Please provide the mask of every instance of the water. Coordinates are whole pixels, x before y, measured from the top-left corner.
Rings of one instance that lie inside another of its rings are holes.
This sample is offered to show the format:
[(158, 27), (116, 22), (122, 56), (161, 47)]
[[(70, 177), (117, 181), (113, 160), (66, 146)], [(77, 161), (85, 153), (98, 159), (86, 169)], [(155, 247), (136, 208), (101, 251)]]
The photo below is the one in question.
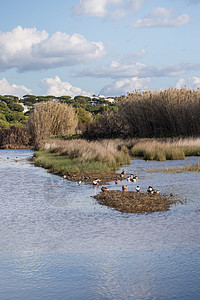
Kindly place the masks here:
[[(127, 173), (136, 173), (139, 178), (137, 184), (141, 185), (141, 190), (145, 191), (149, 185), (161, 190), (163, 194), (173, 194), (186, 200), (186, 204), (173, 206), (169, 211), (144, 215), (138, 214), (123, 214), (114, 210), (98, 204), (91, 196), (99, 192), (100, 188), (95, 188), (84, 184), (80, 186), (75, 182), (70, 182), (52, 174), (41, 168), (37, 168), (26, 159), (34, 153), (30, 150), (0, 150), (0, 264), (0, 300), (43, 299), (49, 300), (60, 299), (192, 299), (199, 299), (200, 291), (200, 232), (199, 228), (200, 220), (200, 174), (191, 172), (178, 174), (146, 173), (146, 168), (176, 165), (182, 165), (199, 160), (194, 157), (182, 161), (154, 162), (148, 162), (141, 160), (133, 160), (131, 165), (125, 166)], [(135, 190), (136, 183), (128, 183), (128, 190)], [(111, 181), (110, 189), (121, 189), (121, 185), (117, 186)]]

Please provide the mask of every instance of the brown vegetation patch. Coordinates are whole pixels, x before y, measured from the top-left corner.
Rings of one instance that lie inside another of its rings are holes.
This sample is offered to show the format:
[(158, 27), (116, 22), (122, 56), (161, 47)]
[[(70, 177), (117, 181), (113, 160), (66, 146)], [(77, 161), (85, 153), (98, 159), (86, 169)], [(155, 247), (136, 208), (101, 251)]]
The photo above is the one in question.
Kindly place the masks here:
[[(116, 174), (115, 172), (86, 172), (82, 173), (70, 173), (66, 174), (64, 178), (71, 181), (81, 181), (87, 184), (92, 184), (95, 179), (99, 179), (101, 180), (99, 184), (100, 185), (102, 185), (108, 183), (117, 179), (120, 180), (120, 174)], [(60, 175), (62, 174), (57, 174)]]
[(131, 191), (108, 191), (106, 192), (102, 192), (94, 196), (93, 196), (101, 205), (105, 205), (112, 208), (124, 213), (149, 213), (169, 210), (171, 204), (175, 202), (174, 200), (168, 198), (161, 195), (153, 195), (146, 193), (139, 193)]

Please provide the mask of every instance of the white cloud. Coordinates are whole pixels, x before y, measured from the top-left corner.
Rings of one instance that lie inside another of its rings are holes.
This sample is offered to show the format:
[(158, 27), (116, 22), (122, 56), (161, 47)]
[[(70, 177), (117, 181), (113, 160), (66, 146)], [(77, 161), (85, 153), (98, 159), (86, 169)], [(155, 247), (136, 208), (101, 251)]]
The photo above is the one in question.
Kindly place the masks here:
[(110, 16), (115, 18), (119, 18), (125, 16), (125, 14), (133, 10), (139, 10), (141, 6), (146, 0), (81, 0), (77, 6), (75, 6), (73, 10), (75, 14), (79, 15), (83, 15), (99, 17), (105, 17)]
[(0, 95), (12, 95), (16, 96), (21, 97), (26, 94), (32, 94), (32, 92), (31, 90), (27, 88), (23, 85), (10, 84), (5, 77), (0, 80)]
[(182, 75), (189, 71), (194, 70), (200, 70), (200, 63), (194, 64), (189, 63), (173, 65), (163, 66), (164, 65), (156, 66), (149, 66), (142, 63), (136, 62), (128, 63), (124, 63), (118, 60), (116, 60), (109, 63), (111, 64), (99, 66), (95, 66), (91, 68), (84, 69), (80, 71), (75, 76), (90, 76), (98, 78), (110, 78), (114, 79), (119, 78), (127, 78), (136, 77), (140, 78), (151, 77), (174, 77)]
[(3, 71), (10, 68), (17, 68), (18, 71), (36, 70), (67, 66), (71, 66), (88, 63), (105, 55), (105, 49), (102, 42), (90, 42), (85, 39), (85, 37), (80, 34), (75, 33), (71, 35), (65, 33), (57, 32), (50, 37), (46, 31), (39, 31), (35, 28), (23, 28), (19, 26), (7, 33), (0, 32), (0, 70)]
[(41, 81), (41, 85), (43, 90), (46, 95), (50, 95), (59, 96), (65, 95), (69, 96), (74, 97), (78, 95), (88, 96), (92, 96), (87, 92), (82, 90), (81, 88), (72, 86), (69, 82), (64, 82), (58, 77), (60, 76), (55, 76), (55, 78), (45, 78)]
[(189, 78), (186, 80), (182, 78), (179, 79), (176, 84), (176, 88), (179, 89), (187, 87), (187, 88), (194, 89), (200, 88), (200, 77), (192, 77), (190, 78)]
[(132, 27), (139, 28), (158, 27), (172, 27), (181, 26), (187, 24), (191, 22), (189, 15), (185, 14), (175, 17), (172, 9), (168, 9), (161, 7), (157, 7), (148, 15), (145, 18), (136, 20), (136, 22), (131, 25)]
[(128, 91), (129, 92), (133, 92), (135, 88), (147, 88), (147, 84), (151, 81), (150, 78), (140, 78), (134, 77), (132, 78), (128, 78), (120, 80), (115, 81), (112, 83), (103, 87), (101, 91), (100, 90), (100, 94), (103, 94), (107, 96), (126, 95)]
[(95, 16), (100, 17), (104, 17), (106, 16), (108, 12), (107, 13), (106, 7), (109, 5), (114, 5), (119, 4), (123, 1), (121, 0), (81, 0), (79, 4), (74, 8), (74, 12), (79, 15)]

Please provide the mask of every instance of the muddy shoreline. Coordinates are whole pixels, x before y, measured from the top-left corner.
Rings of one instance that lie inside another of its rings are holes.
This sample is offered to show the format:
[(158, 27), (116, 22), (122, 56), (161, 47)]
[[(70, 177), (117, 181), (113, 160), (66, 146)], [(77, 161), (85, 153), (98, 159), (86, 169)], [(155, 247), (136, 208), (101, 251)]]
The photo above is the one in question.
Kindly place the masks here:
[(127, 191), (111, 190), (112, 191), (102, 192), (94, 196), (93, 197), (97, 200), (99, 204), (107, 206), (123, 213), (137, 213), (135, 214), (144, 213), (149, 213), (165, 211), (169, 210), (171, 205), (177, 201), (161, 195), (145, 193), (139, 193), (131, 191)]
[[(113, 190), (105, 191), (91, 197), (94, 197), (100, 205), (105, 205), (109, 207), (119, 211), (123, 213), (149, 213), (165, 211), (169, 210), (172, 204), (174, 204), (178, 201), (169, 196), (164, 196), (159, 194), (155, 194), (130, 191)], [(112, 181), (126, 181), (126, 177), (121, 178), (121, 174), (107, 171), (103, 172), (95, 172), (89, 171), (82, 173), (63, 173), (59, 171), (53, 171), (48, 170), (49, 172), (62, 177), (62, 178), (67, 180), (72, 181), (83, 184), (87, 184), (91, 185), (95, 179), (99, 179), (101, 181), (97, 184), (102, 186)]]

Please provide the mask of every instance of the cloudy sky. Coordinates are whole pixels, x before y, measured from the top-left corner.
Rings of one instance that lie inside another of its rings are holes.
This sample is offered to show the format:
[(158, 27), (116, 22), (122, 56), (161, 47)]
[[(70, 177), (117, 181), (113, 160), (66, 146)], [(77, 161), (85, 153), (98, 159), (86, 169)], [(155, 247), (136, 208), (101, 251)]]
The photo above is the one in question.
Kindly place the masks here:
[(125, 95), (136, 88), (159, 89), (166, 89), (172, 87), (180, 88), (185, 86), (192, 88), (200, 87), (200, 39), (199, 35), (200, 29), (200, 0), (80, 0), (36, 0), (32, 1), (22, 0), (1, 0), (0, 37), (0, 95), (9, 94), (20, 96), (27, 94), (42, 95), (69, 95), (73, 97), (77, 95), (95, 95), (114, 96)]

